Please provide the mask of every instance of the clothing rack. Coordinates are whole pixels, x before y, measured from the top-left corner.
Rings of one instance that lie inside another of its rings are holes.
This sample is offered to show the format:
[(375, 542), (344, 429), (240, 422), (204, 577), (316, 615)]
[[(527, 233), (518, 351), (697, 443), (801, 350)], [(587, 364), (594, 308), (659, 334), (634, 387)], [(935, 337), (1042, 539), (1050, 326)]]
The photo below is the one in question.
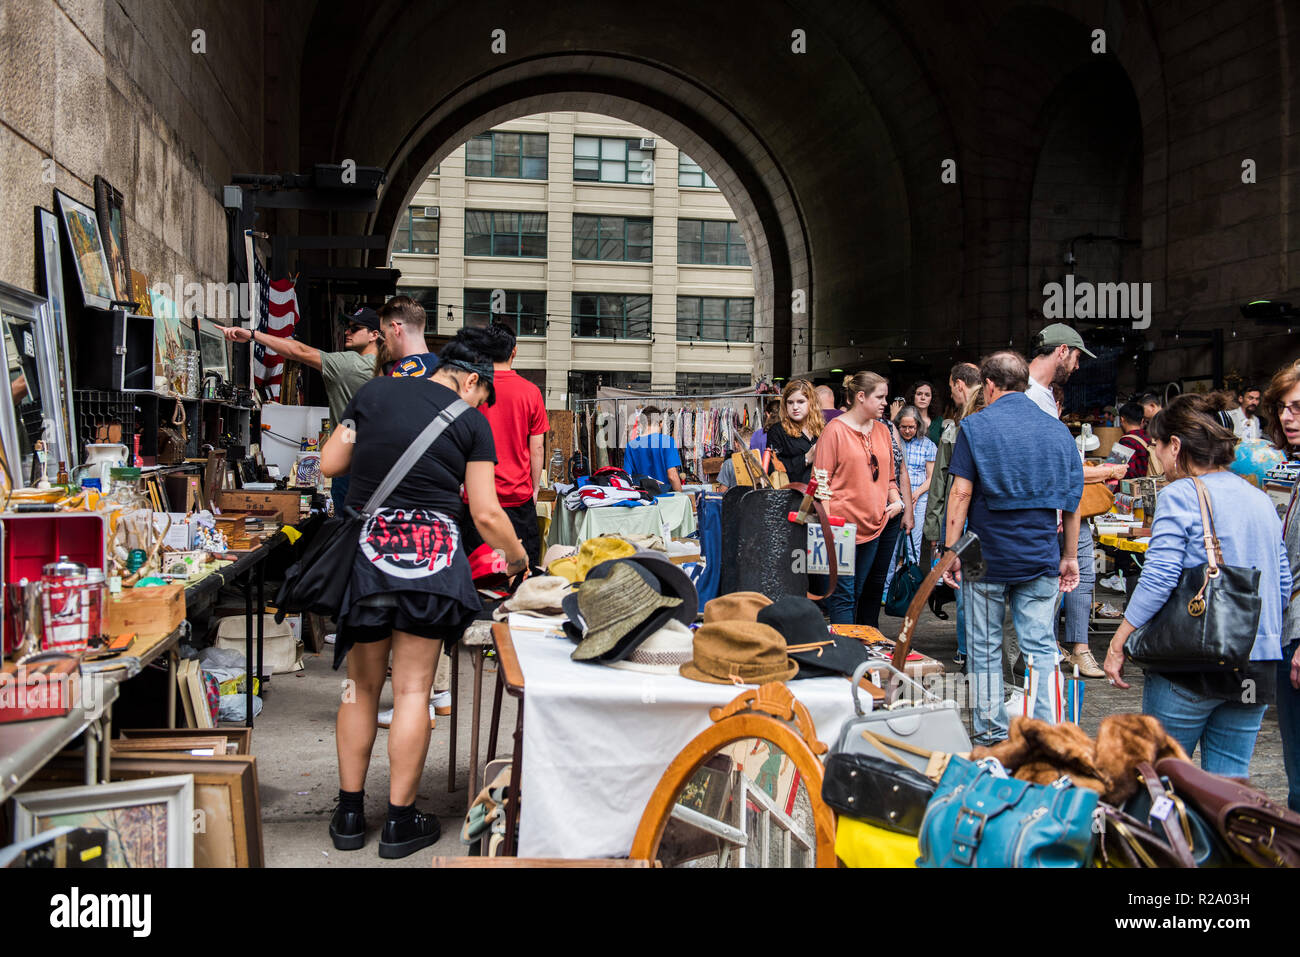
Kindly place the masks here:
[[(634, 437), (633, 424), (641, 408), (652, 404), (663, 411), (662, 430), (676, 440), (685, 466), (698, 476), (702, 476), (702, 459), (723, 454), (738, 438), (743, 426), (756, 430), (762, 427), (764, 403), (779, 396), (779, 392), (745, 392), (684, 395), (651, 393), (574, 400), (578, 421), (574, 423), (593, 470), (604, 465), (619, 464), (625, 441)], [(602, 433), (609, 442), (603, 446), (595, 440)], [(620, 457), (618, 462), (613, 461), (611, 452)]]

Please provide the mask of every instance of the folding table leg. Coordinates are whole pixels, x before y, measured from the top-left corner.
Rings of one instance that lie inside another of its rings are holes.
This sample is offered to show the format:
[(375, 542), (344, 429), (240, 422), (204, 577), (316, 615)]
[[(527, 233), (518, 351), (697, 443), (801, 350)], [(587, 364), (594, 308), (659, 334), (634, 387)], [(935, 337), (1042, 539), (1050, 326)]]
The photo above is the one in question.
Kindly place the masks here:
[(457, 757), (457, 728), (459, 655), (458, 651), (459, 643), (452, 645), (449, 651), (451, 675), (450, 693), (452, 701), (450, 719), (450, 742), (448, 762), (448, 782), (447, 789), (449, 794), (455, 790), (456, 765)]
[(246, 572), (243, 577), (243, 587), (245, 599), (246, 677), (246, 726), (250, 728), (254, 726), (253, 691), (253, 640), (251, 574)]
[(257, 664), (256, 675), (259, 683), (265, 685), (265, 679), (263, 675), (264, 663), (264, 628), (265, 606), (264, 596), (265, 574), (265, 567), (264, 562), (258, 562), (256, 569), (256, 605), (257, 609), (256, 620), (257, 654)]
[(517, 719), (514, 734), (514, 748), (511, 765), (509, 800), (507, 806), (506, 832), (503, 851), (506, 856), (515, 856), (517, 852), (516, 835), (519, 821), (521, 768), (522, 760), (522, 736), (524, 716), (524, 699), (522, 695), (518, 699)]
[(468, 800), (471, 804), (478, 794), (479, 746), (480, 735), (483, 664), (482, 648), (474, 648), (474, 665), (473, 716), (471, 730), (471, 750), (469, 766)]
[(490, 728), (488, 750), (488, 760), (496, 759), (497, 747), (499, 727), (504, 685), (504, 679), (500, 667), (498, 667), (494, 692), (494, 696)]
[(168, 660), (167, 727), (175, 730), (176, 720), (177, 671), (179, 656), (177, 648), (171, 648), (168, 653)]

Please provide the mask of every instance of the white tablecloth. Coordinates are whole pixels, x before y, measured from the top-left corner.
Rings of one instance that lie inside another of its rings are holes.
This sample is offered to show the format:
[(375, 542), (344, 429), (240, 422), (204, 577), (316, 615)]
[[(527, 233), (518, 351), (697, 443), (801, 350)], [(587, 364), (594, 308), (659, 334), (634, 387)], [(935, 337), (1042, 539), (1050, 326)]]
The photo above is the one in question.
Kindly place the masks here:
[[(674, 675), (655, 675), (571, 661), (572, 643), (567, 639), (526, 634), (516, 629), (511, 633), (525, 680), (519, 855), (526, 857), (626, 857), (645, 807), (666, 768), (688, 742), (711, 724), (708, 709), (731, 702), (743, 689), (736, 686), (699, 682)], [(821, 740), (832, 746), (843, 722), (854, 713), (847, 678), (826, 677), (791, 681), (787, 686), (809, 710)]]

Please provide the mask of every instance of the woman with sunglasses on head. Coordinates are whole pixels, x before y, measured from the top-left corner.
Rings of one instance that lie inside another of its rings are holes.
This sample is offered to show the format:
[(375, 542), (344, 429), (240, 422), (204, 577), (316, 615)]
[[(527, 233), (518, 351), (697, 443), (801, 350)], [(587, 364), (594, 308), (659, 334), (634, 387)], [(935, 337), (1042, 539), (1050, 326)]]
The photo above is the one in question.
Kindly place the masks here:
[(1246, 778), (1267, 703), (1275, 698), (1282, 648), (1283, 610), (1292, 591), (1292, 577), (1274, 505), (1266, 494), (1229, 471), (1237, 437), (1215, 419), (1213, 402), (1203, 395), (1179, 395), (1150, 422), (1149, 432), (1169, 483), (1161, 492), (1141, 575), (1105, 658), (1104, 670), (1111, 683), (1123, 689), (1124, 643), (1136, 629), (1152, 620), (1173, 597), (1184, 570), (1207, 564), (1206, 523), (1202, 520), (1196, 480), (1204, 487), (1210, 501), (1210, 520), (1220, 545), (1222, 565), (1259, 569), (1259, 617), (1248, 666), (1239, 673), (1200, 671), (1145, 672), (1142, 713), (1155, 716), (1190, 755), (1200, 744), (1202, 768), (1214, 774)]
[(337, 714), (336, 735), (340, 782), (339, 803), (329, 827), (335, 848), (352, 851), (365, 845), (364, 787), (377, 730), (378, 707), (391, 653), (394, 708), (388, 743), (389, 764), (388, 813), (379, 841), (379, 857), (402, 858), (437, 841), (441, 830), (437, 817), (417, 811), (414, 804), (430, 738), (429, 695), (443, 643), (455, 643), (481, 606), (472, 582), (462, 534), (462, 484), (468, 496), (468, 514), (486, 544), (504, 553), (510, 576), (526, 570), (527, 555), (496, 495), (494, 473), (496, 455), (491, 429), (477, 406), (494, 401), (493, 361), (458, 335), (443, 348), (438, 367), (431, 377), (376, 377), (361, 387), (348, 405), (341, 424), (322, 450), (322, 472), (329, 476), (351, 473), (348, 508), (361, 512), (395, 464), (431, 422), (442, 420), (445, 426), (394, 489), (364, 522), (350, 576), (337, 584), (344, 596), (335, 645), (334, 668), (347, 658), (349, 684)]
[(813, 387), (807, 380), (794, 379), (783, 388), (778, 420), (768, 428), (766, 446), (783, 465), (789, 482), (805, 483), (809, 480), (817, 442), (826, 424)]
[[(1293, 579), (1290, 600), (1283, 619), (1282, 657), (1277, 670), (1277, 694), (1278, 716), (1289, 788), (1288, 807), (1300, 813), (1300, 585), (1297, 581), (1300, 577), (1300, 481), (1296, 481), (1283, 516), (1283, 539)], [(1286, 365), (1275, 374), (1265, 394), (1261, 408), (1268, 414), (1268, 426), (1273, 442), (1287, 453), (1292, 465), (1300, 468), (1300, 360)]]
[[(848, 410), (827, 425), (818, 440), (813, 465), (814, 477), (825, 478), (831, 491), (827, 512), (856, 525), (855, 575), (839, 575), (836, 588), (824, 603), (832, 624), (850, 624), (855, 622), (856, 611), (888, 522), (902, 514), (905, 506), (896, 477), (893, 443), (888, 425), (881, 420), (887, 408), (887, 380), (873, 373), (865, 372), (843, 379)], [(875, 599), (878, 616), (879, 594)]]
[[(902, 443), (902, 460), (906, 466), (912, 501), (913, 526), (908, 533), (911, 543), (909, 552), (906, 547), (902, 550), (911, 555), (919, 564), (921, 555), (922, 537), (929, 492), (937, 455), (937, 447), (924, 433), (920, 426), (921, 414), (915, 407), (907, 406), (895, 418), (894, 423)], [(897, 566), (895, 560), (890, 559), (883, 590), (887, 593)]]

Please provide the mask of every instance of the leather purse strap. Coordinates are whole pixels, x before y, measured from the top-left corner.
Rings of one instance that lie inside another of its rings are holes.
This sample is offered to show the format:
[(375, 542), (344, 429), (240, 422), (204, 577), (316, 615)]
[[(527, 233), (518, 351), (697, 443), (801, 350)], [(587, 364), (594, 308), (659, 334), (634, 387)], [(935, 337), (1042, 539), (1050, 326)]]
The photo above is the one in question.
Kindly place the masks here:
[[(807, 591), (806, 597), (813, 601), (822, 601), (830, 596), (835, 590), (838, 580), (838, 555), (833, 552), (834, 544), (833, 532), (825, 506), (820, 500), (813, 498), (812, 505), (819, 522), (822, 531), (824, 544), (827, 552), (829, 573), (827, 590), (825, 594), (819, 596)], [(784, 488), (806, 495), (808, 486), (804, 483), (790, 483)], [(855, 574), (861, 573), (855, 569)]]
[[(1148, 762), (1142, 762), (1136, 767), (1140, 779), (1147, 789), (1152, 803), (1149, 816), (1160, 823), (1172, 851), (1182, 867), (1193, 868), (1197, 867), (1190, 845), (1189, 839), (1182, 826), (1184, 809), (1179, 807), (1172, 795), (1166, 792), (1153, 766)], [(1168, 804), (1163, 817), (1156, 816), (1155, 811), (1159, 808), (1162, 801)]]
[(429, 422), (419, 435), (394, 464), (365, 505), (365, 514), (371, 514), (381, 506), (404, 479), (413, 467), (450, 424), (471, 407), (462, 399), (456, 399)]
[(1223, 562), (1221, 547), (1214, 524), (1212, 503), (1207, 490), (1200, 478), (1192, 476), (1197, 493), (1203, 529), (1203, 539), (1211, 577), (1217, 577), (1219, 565)]

